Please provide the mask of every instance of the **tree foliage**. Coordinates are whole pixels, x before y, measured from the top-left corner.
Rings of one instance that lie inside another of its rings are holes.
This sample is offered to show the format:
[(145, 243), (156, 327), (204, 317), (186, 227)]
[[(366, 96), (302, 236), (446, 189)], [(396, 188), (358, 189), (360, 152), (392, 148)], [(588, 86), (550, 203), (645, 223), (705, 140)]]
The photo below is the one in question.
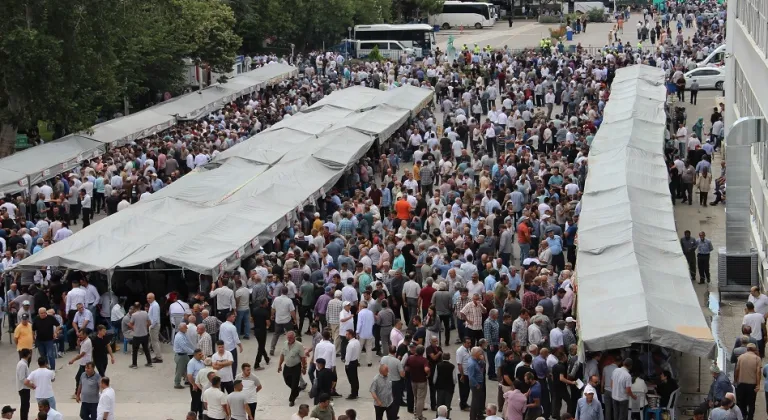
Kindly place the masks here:
[(234, 32), (235, 18), (229, 6), (217, 0), (117, 0), (110, 2), (98, 0), (8, 0), (0, 24), (0, 145), (0, 157), (12, 153), (17, 129), (36, 126), (38, 120), (53, 122), (65, 132), (81, 131), (92, 125), (102, 110), (115, 108), (124, 98), (135, 99), (150, 91), (161, 92), (178, 90), (183, 80), (184, 58), (207, 64), (215, 71), (225, 73), (232, 68), (241, 40)]
[(228, 0), (229, 6), (234, 10), (237, 21), (235, 28), (236, 33), (243, 38), (243, 51), (249, 53), (273, 49), (280, 51), (289, 52), (290, 44), (294, 44), (298, 51), (331, 47), (347, 36), (349, 27), (359, 24), (369, 24), (390, 21), (392, 16), (392, 0)]

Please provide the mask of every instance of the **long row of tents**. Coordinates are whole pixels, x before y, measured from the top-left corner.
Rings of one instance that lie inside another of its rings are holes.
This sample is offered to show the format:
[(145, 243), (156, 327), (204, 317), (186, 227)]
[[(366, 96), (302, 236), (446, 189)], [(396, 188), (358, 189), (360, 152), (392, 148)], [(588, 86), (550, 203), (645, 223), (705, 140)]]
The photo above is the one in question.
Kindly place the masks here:
[[(207, 166), (193, 171), (167, 187), (120, 212), (112, 215), (20, 262), (19, 267), (29, 269), (44, 266), (59, 266), (87, 271), (110, 272), (120, 267), (131, 267), (154, 261), (160, 261), (200, 273), (213, 275), (238, 265), (242, 258), (252, 254), (282, 231), (296, 217), (296, 210), (317, 200), (333, 187), (343, 174), (368, 151), (376, 139), (385, 140), (432, 100), (433, 91), (410, 86), (404, 86), (387, 91), (355, 86), (332, 94), (319, 105), (284, 119), (263, 132), (221, 153)], [(345, 98), (366, 96), (366, 101), (351, 108)]]
[(179, 121), (197, 119), (211, 112), (219, 109), (236, 99), (296, 75), (298, 71), (294, 66), (278, 63), (274, 63), (239, 75), (222, 84), (216, 84), (202, 90), (177, 97), (136, 113), (104, 122), (91, 128), (89, 133), (72, 134), (48, 143), (18, 152), (0, 160), (0, 196), (25, 191), (29, 186), (52, 178), (59, 174), (75, 168), (84, 160), (100, 156), (105, 153), (108, 147), (118, 147), (149, 136), (172, 127)]
[(590, 148), (589, 167), (578, 228), (578, 316), (583, 350), (598, 351), (628, 347), (635, 343), (652, 344), (711, 359), (716, 347), (712, 333), (705, 319), (691, 281), (678, 238), (664, 154), (665, 106), (666, 96), (664, 71), (653, 67), (634, 65), (617, 71), (611, 87), (610, 99), (605, 109), (603, 122)]

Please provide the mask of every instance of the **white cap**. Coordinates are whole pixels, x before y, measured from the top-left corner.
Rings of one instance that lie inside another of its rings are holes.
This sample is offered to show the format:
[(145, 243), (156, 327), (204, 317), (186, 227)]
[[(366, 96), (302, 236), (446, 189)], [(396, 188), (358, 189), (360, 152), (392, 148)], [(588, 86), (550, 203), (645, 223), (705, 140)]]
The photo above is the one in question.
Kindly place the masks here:
[(565, 323), (574, 323), (577, 321), (572, 317), (567, 317), (565, 321), (567, 322)]
[(348, 301), (344, 301), (343, 304), (344, 308), (346, 306), (348, 306), (352, 304)]

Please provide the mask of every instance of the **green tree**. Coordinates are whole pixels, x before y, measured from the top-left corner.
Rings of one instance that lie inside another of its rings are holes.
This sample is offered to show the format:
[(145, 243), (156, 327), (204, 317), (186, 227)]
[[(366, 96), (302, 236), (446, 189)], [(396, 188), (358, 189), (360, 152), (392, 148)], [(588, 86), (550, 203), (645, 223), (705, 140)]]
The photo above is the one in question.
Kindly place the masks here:
[(191, 58), (197, 63), (206, 63), (216, 72), (224, 73), (231, 70), (241, 39), (232, 31), (235, 21), (232, 9), (217, 0), (118, 0), (111, 2), (96, 0), (75, 0), (64, 2), (53, 0), (8, 0), (3, 18), (0, 22), (0, 139), (0, 157), (13, 153), (16, 130), (36, 126), (38, 120), (51, 121), (65, 133), (85, 130), (93, 124), (102, 110), (113, 107), (125, 98), (134, 98), (151, 90), (160, 92), (179, 88), (183, 79), (184, 58)]
[(393, 4), (393, 13), (396, 18), (401, 21), (410, 21), (416, 19), (421, 19), (425, 18), (430, 14), (438, 13), (442, 8), (445, 0), (392, 0)]

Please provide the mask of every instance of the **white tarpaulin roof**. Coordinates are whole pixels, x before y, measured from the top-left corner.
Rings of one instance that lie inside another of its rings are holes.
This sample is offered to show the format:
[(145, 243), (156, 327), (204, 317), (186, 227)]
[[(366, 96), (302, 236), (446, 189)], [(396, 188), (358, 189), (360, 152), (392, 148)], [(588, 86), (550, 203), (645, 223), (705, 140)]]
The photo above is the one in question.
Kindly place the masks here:
[(666, 90), (663, 70), (645, 66), (633, 66), (617, 71), (602, 124), (592, 144), (589, 156), (589, 170), (580, 214), (578, 238), (578, 317), (584, 350), (595, 351), (627, 347), (634, 343), (649, 343), (704, 357), (714, 354), (715, 343), (690, 280), (685, 258), (679, 244), (663, 152), (664, 144)]
[(335, 91), (314, 104), (309, 109), (318, 109), (327, 106), (333, 106), (339, 108), (350, 110), (359, 110), (369, 106), (370, 102), (383, 95), (385, 91), (358, 86), (354, 86), (346, 89)]
[[(0, 169), (0, 196), (3, 196), (7, 194), (14, 194), (18, 192), (26, 190), (28, 184), (27, 177), (25, 174), (1, 168)], [(2, 162), (0, 159), (0, 165)]]
[[(22, 261), (19, 267), (60, 266), (88, 271), (111, 270), (117, 267), (128, 267), (159, 260), (203, 273), (214, 273), (238, 265), (241, 258), (258, 250), (260, 244), (270, 240), (291, 221), (296, 209), (316, 200), (334, 185), (350, 165), (362, 157), (381, 133), (391, 132), (395, 129), (380, 122), (389, 120), (391, 124), (402, 124), (409, 111), (382, 107), (381, 116), (377, 116), (377, 110), (360, 113), (324, 106), (321, 110), (298, 114), (283, 121), (281, 129), (267, 130), (218, 155), (210, 165), (192, 172), (171, 185), (118, 213), (97, 222), (66, 239)], [(351, 116), (366, 117), (375, 126), (356, 129), (357, 119), (349, 128), (340, 124)], [(304, 127), (310, 120), (316, 123), (311, 133)]]
[[(13, 193), (26, 189), (27, 183), (34, 184), (52, 178), (61, 173), (76, 167), (84, 160), (99, 156), (105, 152), (105, 145), (92, 139), (77, 135), (69, 135), (55, 141), (23, 150), (0, 160), (0, 166), (3, 170), (13, 172), (23, 177), (16, 180), (16, 185), (20, 187), (14, 191), (2, 189), (3, 193)], [(7, 178), (0, 173), (0, 179), (11, 179), (15, 176)], [(0, 181), (1, 185), (8, 181)]]
[(203, 90), (186, 94), (130, 115), (108, 121), (97, 125), (92, 128), (93, 133), (89, 137), (101, 142), (118, 146), (126, 144), (164, 130), (176, 124), (177, 118), (181, 120), (196, 119), (208, 113), (219, 109), (237, 98), (297, 74), (298, 70), (294, 67), (286, 64), (275, 63), (238, 75), (225, 84), (215, 84)]

